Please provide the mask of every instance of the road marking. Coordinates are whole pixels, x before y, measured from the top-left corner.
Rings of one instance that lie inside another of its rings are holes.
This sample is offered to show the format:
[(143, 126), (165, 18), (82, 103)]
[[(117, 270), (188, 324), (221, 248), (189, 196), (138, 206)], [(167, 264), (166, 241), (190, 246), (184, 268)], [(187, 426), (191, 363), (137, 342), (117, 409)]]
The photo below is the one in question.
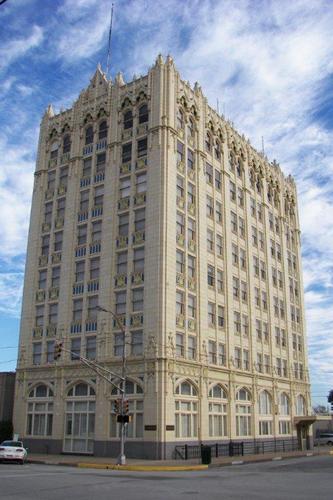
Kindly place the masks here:
[(278, 457), (274, 457), (273, 456), (272, 461), (274, 461), (282, 460), (282, 457), (280, 456)]
[(239, 465), (244, 463), (244, 461), (232, 461), (231, 464), (234, 465)]
[[(42, 473), (44, 472), (38, 473), (22, 473), (16, 474), (18, 473), (11, 475), (5, 474), (2, 476), (1, 474), (0, 476), (2, 480), (5, 479), (15, 477), (15, 478), (24, 477), (44, 476), (51, 475), (59, 474), (59, 472), (54, 471), (56, 472), (52, 472), (46, 473), (48, 472)], [(61, 472), (62, 474), (64, 473), (62, 472)]]

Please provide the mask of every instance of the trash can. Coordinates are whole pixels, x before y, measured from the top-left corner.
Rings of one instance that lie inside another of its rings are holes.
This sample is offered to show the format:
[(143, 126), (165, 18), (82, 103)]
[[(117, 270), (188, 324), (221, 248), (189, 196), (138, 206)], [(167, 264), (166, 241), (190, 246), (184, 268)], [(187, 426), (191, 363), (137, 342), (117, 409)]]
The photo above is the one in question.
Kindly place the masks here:
[(202, 464), (210, 464), (211, 462), (211, 447), (209, 446), (202, 446), (201, 449), (201, 454)]

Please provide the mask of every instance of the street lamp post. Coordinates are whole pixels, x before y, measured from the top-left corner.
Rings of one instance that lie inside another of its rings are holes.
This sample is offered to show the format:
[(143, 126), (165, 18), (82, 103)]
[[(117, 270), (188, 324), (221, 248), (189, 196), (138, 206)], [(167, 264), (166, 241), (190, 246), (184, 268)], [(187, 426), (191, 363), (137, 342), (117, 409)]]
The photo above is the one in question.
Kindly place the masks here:
[(105, 312), (110, 314), (115, 320), (120, 330), (121, 330), (123, 342), (122, 343), (122, 359), (121, 382), (119, 388), (121, 392), (121, 417), (120, 422), (121, 426), (120, 441), (120, 453), (117, 460), (118, 465), (126, 465), (126, 459), (124, 447), (125, 443), (125, 413), (126, 391), (126, 332), (124, 326), (120, 320), (117, 314), (112, 311), (100, 306), (97, 306), (96, 309), (101, 312)]

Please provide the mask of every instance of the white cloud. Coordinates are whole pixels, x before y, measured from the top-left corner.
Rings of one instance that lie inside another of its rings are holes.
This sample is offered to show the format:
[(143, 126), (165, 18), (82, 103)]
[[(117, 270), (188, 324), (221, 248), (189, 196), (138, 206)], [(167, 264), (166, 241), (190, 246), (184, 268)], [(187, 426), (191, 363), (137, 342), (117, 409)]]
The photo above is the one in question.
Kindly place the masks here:
[(2, 44), (0, 48), (0, 70), (5, 68), (11, 64), (17, 59), (23, 56), (30, 50), (38, 46), (42, 42), (43, 38), (43, 29), (39, 26), (33, 25), (31, 34), (27, 37), (9, 41), (9, 42)]

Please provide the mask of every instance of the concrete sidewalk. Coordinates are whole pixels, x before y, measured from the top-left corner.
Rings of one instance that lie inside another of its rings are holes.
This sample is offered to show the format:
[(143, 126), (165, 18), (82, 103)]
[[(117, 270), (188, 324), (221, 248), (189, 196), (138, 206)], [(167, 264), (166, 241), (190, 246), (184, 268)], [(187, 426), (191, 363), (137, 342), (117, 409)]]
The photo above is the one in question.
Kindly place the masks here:
[(205, 470), (209, 467), (216, 467), (277, 460), (288, 459), (307, 456), (332, 454), (329, 449), (316, 449), (313, 451), (300, 451), (280, 453), (271, 453), (229, 457), (212, 457), (212, 462), (209, 466), (201, 464), (201, 459), (181, 460), (160, 460), (156, 461), (152, 460), (136, 459), (128, 458), (126, 466), (117, 466), (115, 458), (89, 456), (63, 455), (29, 454), (27, 461), (29, 463), (41, 463), (51, 465), (65, 465), (75, 467), (120, 470), (145, 471), (166, 471)]

